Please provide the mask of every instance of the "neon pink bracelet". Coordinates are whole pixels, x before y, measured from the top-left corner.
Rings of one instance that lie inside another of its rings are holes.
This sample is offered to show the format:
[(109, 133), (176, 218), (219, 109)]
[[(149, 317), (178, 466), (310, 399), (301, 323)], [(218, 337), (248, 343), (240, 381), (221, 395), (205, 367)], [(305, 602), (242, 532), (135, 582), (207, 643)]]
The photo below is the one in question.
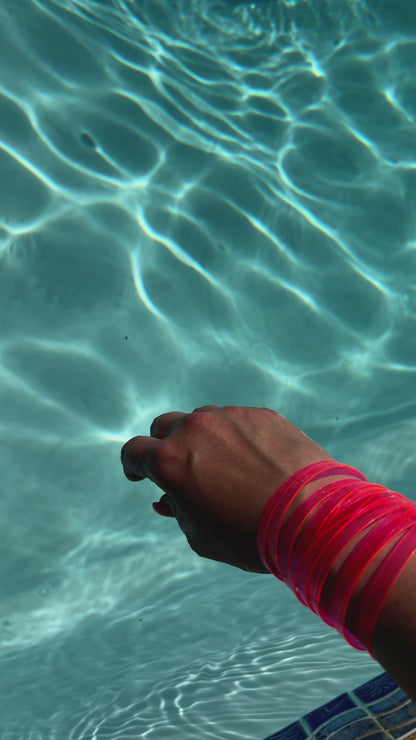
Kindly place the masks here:
[(362, 644), (367, 646), (368, 651), (372, 656), (372, 637), (376, 623), (383, 605), (389, 593), (403, 570), (416, 551), (416, 506), (413, 502), (409, 502), (412, 506), (412, 511), (409, 510), (409, 519), (413, 519), (413, 523), (408, 526), (407, 530), (391, 550), (373, 574), (358, 598), (356, 606), (358, 617), (354, 625), (350, 627)]
[[(388, 505), (382, 506), (380, 501), (369, 500), (369, 504), (358, 513), (355, 510), (357, 506), (357, 496), (355, 500), (345, 507), (346, 511), (337, 513), (331, 512), (326, 518), (323, 512), (317, 513), (314, 523), (315, 527), (321, 525), (315, 540), (311, 542), (311, 537), (314, 533), (312, 528), (308, 528), (304, 538), (300, 541), (291, 565), (291, 570), (289, 574), (288, 585), (296, 587), (296, 583), (303, 583), (305, 578), (306, 598), (312, 609), (315, 604), (315, 608), (322, 618), (324, 618), (320, 611), (319, 602), (323, 585), (335, 562), (354, 538), (366, 530), (383, 516), (388, 510)], [(328, 522), (327, 531), (322, 530), (322, 522)], [(322, 517), (321, 521), (318, 517)]]
[[(319, 513), (315, 508), (315, 525), (312, 538), (312, 531), (309, 527), (305, 530), (297, 547), (293, 549), (293, 541), (291, 548), (291, 570), (298, 569), (300, 559), (305, 557), (304, 552), (307, 547), (315, 551), (317, 556), (322, 552), (319, 539), (323, 539), (327, 546), (332, 530), (336, 536), (351, 524), (351, 514), (370, 512), (379, 504), (379, 498), (375, 502), (370, 500), (365, 509), (361, 506), (357, 512), (357, 496), (364, 487), (362, 482), (347, 480), (332, 483), (313, 494), (317, 497), (325, 490), (325, 499), (319, 509)], [(339, 516), (331, 530), (327, 520), (331, 517), (333, 518), (339, 512)], [(292, 537), (292, 520), (295, 516), (293, 514), (286, 528)], [(308, 508), (309, 498), (304, 504), (305, 510)], [(282, 535), (282, 551), (286, 543)], [(340, 549), (336, 548), (337, 557)], [(347, 542), (351, 541), (349, 536)], [(326, 556), (326, 560), (331, 559)]]
[[(395, 582), (412, 555), (416, 552), (416, 505), (402, 495), (375, 484), (370, 484), (362, 473), (353, 468), (329, 461), (323, 461), (305, 467), (286, 480), (269, 500), (261, 516), (257, 531), (257, 546), (262, 562), (277, 578), (286, 582), (300, 601), (320, 616), (329, 625), (336, 628), (354, 648), (371, 652), (372, 634), (383, 604)], [(305, 484), (333, 475), (348, 475), (349, 479), (333, 482), (312, 493), (291, 515), (286, 523), (282, 524), (289, 507)], [(381, 551), (400, 535), (399, 539), (378, 566), (364, 589), (355, 597), (354, 591), (362, 575)], [(360, 534), (362, 538), (355, 544), (334, 576), (334, 565), (341, 554)], [(355, 622), (346, 626), (347, 611), (354, 595)]]
[[(346, 559), (338, 572), (330, 597), (328, 609), (333, 616), (335, 622), (342, 623), (345, 615), (341, 612), (342, 597), (345, 603), (343, 607), (345, 609), (360, 577), (366, 568), (385, 547), (399, 534), (408, 529), (409, 525), (406, 519), (406, 510), (399, 506), (394, 511), (384, 509), (384, 513), (377, 520), (377, 525), (363, 537)], [(344, 584), (348, 584), (347, 588)]]
[[(296, 572), (296, 577), (302, 581), (301, 558), (303, 568), (313, 572), (308, 579), (316, 579), (322, 570), (328, 574), (338, 557), (356, 536), (363, 532), (389, 512), (391, 508), (391, 496), (382, 498), (382, 494), (387, 490), (383, 487), (369, 484), (363, 486), (356, 482), (346, 481), (345, 486), (341, 487), (339, 482), (332, 483), (333, 496), (337, 503), (337, 507), (330, 511), (321, 508), (314, 518), (313, 527), (309, 526), (297, 548), (300, 554), (294, 553), (291, 564), (291, 570)], [(310, 563), (306, 562), (306, 549)]]
[[(279, 535), (280, 542), (279, 547), (281, 551), (281, 564), (282, 572), (287, 575), (289, 561), (292, 559), (293, 549), (301, 529), (309, 515), (313, 512), (320, 506), (322, 511), (325, 511), (328, 504), (331, 510), (337, 505), (339, 499), (344, 500), (344, 487), (329, 483), (316, 491), (308, 497), (307, 501), (303, 502), (293, 514), (285, 526), (281, 528)], [(357, 480), (356, 485), (362, 486)], [(345, 482), (349, 483), (352, 481), (348, 480)]]
[(281, 524), (289, 507), (303, 486), (315, 480), (336, 475), (350, 475), (366, 481), (365, 476), (357, 470), (349, 466), (341, 464), (335, 461), (322, 461), (306, 466), (289, 477), (272, 496), (267, 503), (261, 515), (257, 530), (257, 546), (260, 557), (265, 566), (280, 580), (284, 580), (280, 573), (277, 561), (277, 554), (273, 542), (277, 545), (277, 538), (279, 534)]

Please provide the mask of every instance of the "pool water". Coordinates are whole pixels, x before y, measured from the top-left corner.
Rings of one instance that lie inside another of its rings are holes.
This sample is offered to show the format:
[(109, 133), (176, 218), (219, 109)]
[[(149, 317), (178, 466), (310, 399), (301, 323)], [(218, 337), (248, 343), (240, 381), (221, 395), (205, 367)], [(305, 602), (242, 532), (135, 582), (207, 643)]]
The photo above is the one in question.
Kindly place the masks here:
[(0, 738), (116, 738), (258, 740), (381, 672), (370, 657), (353, 650), (270, 576), (252, 575), (196, 558), (172, 521), (155, 516), (150, 504), (159, 495), (150, 482), (131, 484), (121, 475), (120, 446), (133, 434), (147, 434), (153, 417), (170, 409), (189, 411), (205, 403), (268, 406), (284, 414), (338, 458), (363, 470), (367, 477), (415, 498), (416, 244), (416, 8), (406, 0), (267, 0), (249, 3), (216, 0), (0, 0), (0, 457), (1, 471)]

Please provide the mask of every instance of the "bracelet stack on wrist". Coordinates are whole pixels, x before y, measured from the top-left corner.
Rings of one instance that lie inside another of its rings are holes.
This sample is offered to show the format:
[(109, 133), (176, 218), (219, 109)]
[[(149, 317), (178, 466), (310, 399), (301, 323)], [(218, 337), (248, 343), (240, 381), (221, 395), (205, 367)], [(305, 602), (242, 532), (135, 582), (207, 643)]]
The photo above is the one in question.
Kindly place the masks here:
[[(305, 467), (286, 480), (269, 500), (261, 516), (257, 531), (257, 543), (259, 554), (266, 568), (291, 588), (299, 600), (339, 632), (355, 649), (371, 651), (371, 637), (382, 606), (397, 578), (416, 549), (416, 505), (400, 494), (390, 491), (382, 486), (369, 483), (363, 474), (351, 467), (330, 461), (322, 461)], [(348, 477), (322, 486), (298, 506), (288, 519), (284, 521), (289, 508), (305, 485), (326, 477), (343, 475)], [(360, 580), (381, 551), (389, 546), (389, 550), (370, 577), (364, 588), (359, 589)], [(346, 625), (347, 611), (354, 601), (354, 623)], [(338, 568), (336, 562), (345, 558)]]

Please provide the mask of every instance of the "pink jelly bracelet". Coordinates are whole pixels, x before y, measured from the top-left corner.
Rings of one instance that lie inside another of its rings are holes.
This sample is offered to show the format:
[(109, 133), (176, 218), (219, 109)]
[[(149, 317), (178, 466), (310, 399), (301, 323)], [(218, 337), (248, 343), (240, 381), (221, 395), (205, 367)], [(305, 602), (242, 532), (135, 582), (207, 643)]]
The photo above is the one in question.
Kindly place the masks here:
[[(323, 538), (317, 543), (320, 561), (313, 563), (311, 567), (296, 572), (296, 578), (302, 585), (303, 601), (328, 624), (334, 627), (353, 645), (359, 649), (366, 649), (369, 643), (362, 643), (362, 639), (349, 638), (351, 631), (346, 629), (345, 623), (348, 606), (359, 579), (375, 558), (395, 537), (409, 527), (409, 510), (415, 522), (416, 507), (404, 497), (374, 484), (379, 499), (379, 504), (376, 508), (374, 500), (367, 510), (362, 506), (367, 501), (372, 499), (368, 497), (368, 487), (364, 487), (362, 503), (352, 517), (347, 527), (340, 527), (335, 538), (330, 536), (327, 543)], [(332, 566), (349, 543), (366, 529), (365, 536), (356, 544), (335, 576), (331, 575)], [(328, 531), (337, 530), (337, 515), (327, 518)], [(322, 603), (323, 589), (329, 587), (330, 596), (326, 604)], [(306, 555), (302, 563), (305, 567)]]
[(257, 546), (260, 557), (265, 566), (279, 579), (283, 580), (279, 570), (275, 548), (272, 543), (276, 540), (284, 517), (292, 502), (304, 486), (316, 480), (336, 475), (355, 476), (363, 481), (367, 480), (361, 472), (349, 466), (333, 461), (321, 461), (304, 467), (285, 480), (268, 501), (262, 513), (257, 529)]
[[(373, 657), (372, 648), (372, 637), (376, 623), (383, 605), (389, 593), (403, 570), (416, 551), (416, 524), (414, 520), (413, 523), (394, 546), (374, 573), (360, 595), (358, 601), (358, 618), (355, 625), (351, 628), (362, 644), (367, 646), (369, 652)], [(416, 506), (413, 502), (413, 521), (416, 517)], [(366, 608), (362, 608), (365, 600)]]
[[(332, 627), (336, 628), (353, 647), (371, 652), (371, 641), (374, 629), (383, 604), (398, 577), (416, 550), (416, 505), (405, 497), (382, 486), (369, 483), (363, 474), (353, 468), (329, 461), (323, 461), (305, 467), (286, 480), (269, 500), (260, 518), (257, 531), (258, 551), (264, 565), (278, 578), (286, 582), (300, 600)], [(291, 515), (283, 526), (287, 511), (303, 486), (312, 481), (335, 475), (347, 475), (348, 479), (332, 482), (312, 493)], [(377, 556), (389, 545), (390, 549), (385, 555), (366, 585), (356, 596), (355, 590), (363, 575)], [(354, 603), (354, 623), (348, 620), (348, 608)], [(348, 553), (338, 570), (334, 566), (346, 549)]]
[[(347, 480), (337, 481), (329, 484), (311, 495), (292, 515), (289, 521), (281, 531), (279, 549), (281, 553), (281, 565), (283, 573), (287, 574), (289, 558), (293, 567), (298, 567), (298, 558), (303, 556), (306, 547), (316, 545), (320, 534), (327, 540), (329, 534), (327, 520), (329, 514), (334, 515), (340, 505), (345, 527), (350, 521), (351, 512), (357, 513), (356, 494), (363, 489), (363, 482)], [(295, 548), (295, 544), (298, 539), (300, 529), (311, 512), (316, 512), (319, 506), (318, 526), (314, 531), (314, 535), (312, 541), (309, 534), (310, 528), (304, 533), (302, 540), (303, 546)], [(337, 532), (342, 524), (341, 517), (336, 523)], [(296, 552), (300, 552), (297, 559)], [(308, 541), (304, 542), (306, 537)]]
[[(378, 519), (375, 526), (370, 529), (358, 543), (347, 557), (338, 572), (325, 584), (325, 576), (321, 578), (319, 585), (315, 584), (315, 588), (320, 588), (320, 593), (315, 593), (315, 597), (310, 599), (310, 607), (318, 613), (324, 621), (337, 629), (349, 641), (345, 633), (345, 620), (348, 607), (355, 588), (361, 576), (381, 551), (402, 531), (408, 526), (404, 520), (403, 511), (399, 509), (395, 511), (386, 511)], [(322, 591), (324, 584), (329, 594), (325, 605), (323, 604)], [(315, 577), (311, 573), (309, 576), (311, 580)]]
[[(340, 486), (341, 482), (335, 482), (331, 487), (334, 492), (333, 497), (337, 505), (328, 510), (321, 507), (314, 517), (313, 526), (308, 527), (293, 554), (291, 561), (291, 573), (296, 572), (297, 578), (301, 578), (302, 568), (307, 558), (316, 564), (317, 571), (324, 569), (329, 572), (339, 556), (355, 537), (377, 521), (391, 509), (391, 495), (382, 497), (386, 490), (382, 487), (368, 484), (360, 489), (360, 483), (347, 481), (344, 486)], [(306, 562), (306, 568), (313, 573), (315, 568), (310, 562)], [(290, 573), (288, 574), (289, 586), (292, 581)]]
[(298, 583), (305, 583), (306, 599), (310, 606), (319, 613), (319, 600), (323, 585), (335, 562), (352, 540), (381, 518), (388, 510), (388, 504), (382, 505), (380, 501), (370, 500), (367, 506), (360, 505), (361, 512), (354, 511), (358, 504), (357, 499), (345, 507), (345, 511), (331, 512), (322, 521), (328, 526), (323, 530), (321, 521), (317, 516), (314, 524), (318, 531), (314, 539), (312, 527), (307, 530), (304, 539), (300, 541), (291, 561), (291, 567), (288, 576), (288, 585), (296, 592)]

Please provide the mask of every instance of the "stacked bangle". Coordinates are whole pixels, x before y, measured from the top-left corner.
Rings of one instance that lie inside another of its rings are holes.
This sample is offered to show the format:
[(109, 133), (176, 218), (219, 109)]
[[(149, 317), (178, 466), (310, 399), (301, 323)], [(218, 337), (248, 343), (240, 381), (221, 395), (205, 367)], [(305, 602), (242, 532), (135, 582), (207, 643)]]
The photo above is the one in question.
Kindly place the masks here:
[[(259, 554), (266, 568), (291, 588), (299, 600), (317, 614), (328, 624), (338, 630), (354, 648), (371, 652), (371, 639), (376, 622), (383, 604), (396, 580), (416, 549), (416, 504), (399, 494), (379, 485), (370, 483), (360, 471), (337, 462), (323, 461), (302, 468), (284, 482), (267, 503), (259, 522), (257, 532), (257, 543)], [(344, 475), (349, 477), (322, 486), (297, 507), (288, 520), (284, 521), (289, 508), (305, 485), (326, 477)], [(390, 549), (381, 561), (364, 588), (356, 593), (360, 580), (376, 557), (390, 545)], [(347, 611), (354, 599), (354, 623), (346, 624)], [(343, 553), (345, 558), (338, 570), (333, 567)]]

